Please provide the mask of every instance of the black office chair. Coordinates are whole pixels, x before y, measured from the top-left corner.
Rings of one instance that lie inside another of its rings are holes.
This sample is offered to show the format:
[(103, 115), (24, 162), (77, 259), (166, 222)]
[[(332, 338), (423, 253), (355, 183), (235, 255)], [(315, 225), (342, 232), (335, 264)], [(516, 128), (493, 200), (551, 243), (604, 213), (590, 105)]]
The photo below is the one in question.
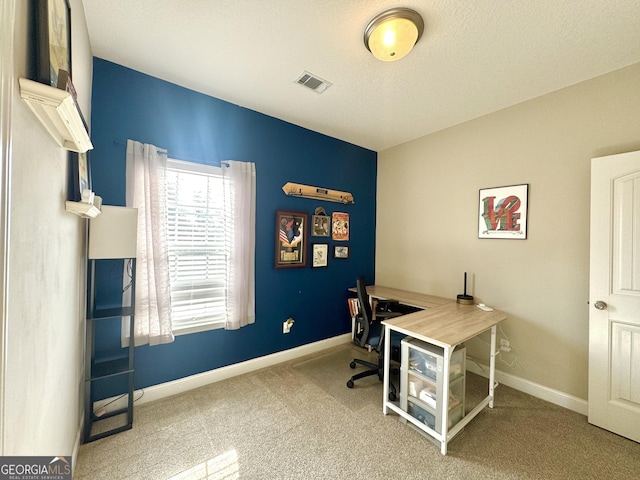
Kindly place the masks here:
[[(356, 380), (374, 375), (378, 375), (379, 380), (383, 381), (384, 371), (384, 328), (379, 321), (403, 314), (392, 311), (393, 305), (397, 305), (397, 301), (389, 300), (379, 302), (376, 309), (376, 316), (375, 321), (367, 292), (364, 277), (360, 276), (357, 280), (357, 294), (360, 306), (360, 310), (356, 318), (354, 341), (358, 346), (372, 348), (378, 355), (377, 364), (358, 358), (354, 358), (349, 365), (354, 370), (358, 364), (367, 367), (368, 370), (353, 375), (347, 382), (347, 388), (353, 388)], [(393, 335), (391, 339), (391, 359), (399, 362), (401, 336)], [(389, 387), (389, 399), (392, 401), (396, 399), (397, 393), (395, 386), (390, 380)]]

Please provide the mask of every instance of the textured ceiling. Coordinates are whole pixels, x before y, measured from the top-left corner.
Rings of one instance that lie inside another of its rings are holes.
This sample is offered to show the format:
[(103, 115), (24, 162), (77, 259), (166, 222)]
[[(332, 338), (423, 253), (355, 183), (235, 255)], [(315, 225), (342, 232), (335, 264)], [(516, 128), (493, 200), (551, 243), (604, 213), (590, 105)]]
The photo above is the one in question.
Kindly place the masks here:
[[(427, 1), (351, 0), (83, 0), (93, 55), (203, 93), (374, 150), (379, 151), (632, 64), (640, 62), (640, 0), (431, 0)], [(363, 30), (369, 20), (384, 9), (401, 6), (416, 9), (425, 19), (425, 33), (411, 54), (395, 63), (377, 61), (363, 45)], [(334, 84), (320, 95), (294, 82), (306, 70)]]

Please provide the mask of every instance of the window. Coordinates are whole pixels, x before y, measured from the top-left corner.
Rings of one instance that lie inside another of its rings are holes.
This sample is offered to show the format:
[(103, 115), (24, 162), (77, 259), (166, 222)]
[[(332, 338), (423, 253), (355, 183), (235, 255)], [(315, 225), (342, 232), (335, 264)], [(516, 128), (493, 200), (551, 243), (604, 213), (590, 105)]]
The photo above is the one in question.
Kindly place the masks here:
[(168, 159), (166, 175), (167, 226), (168, 253), (171, 289), (172, 321), (174, 334), (182, 334), (224, 327), (226, 318), (227, 263), (225, 243), (223, 200), (223, 180), (220, 168)]

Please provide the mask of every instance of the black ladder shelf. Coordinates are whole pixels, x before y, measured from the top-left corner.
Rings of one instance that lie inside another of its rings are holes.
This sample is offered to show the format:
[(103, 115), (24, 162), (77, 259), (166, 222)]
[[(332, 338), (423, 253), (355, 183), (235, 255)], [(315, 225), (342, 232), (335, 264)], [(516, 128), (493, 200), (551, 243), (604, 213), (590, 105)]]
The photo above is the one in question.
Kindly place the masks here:
[[(84, 420), (83, 443), (94, 441), (132, 428), (133, 421), (134, 383), (134, 344), (133, 335), (134, 319), (136, 258), (121, 259), (123, 267), (130, 261), (130, 286), (130, 305), (114, 308), (96, 308), (96, 262), (119, 262), (115, 260), (89, 259), (87, 290), (86, 339), (84, 380), (85, 384), (84, 401)], [(95, 335), (97, 322), (113, 320), (129, 317), (129, 341), (127, 346), (122, 349), (122, 355), (106, 360), (96, 360), (96, 352)], [(122, 386), (117, 392), (123, 397), (127, 397), (126, 406), (104, 413), (99, 410), (94, 412), (94, 401), (93, 394), (96, 383), (112, 381)]]

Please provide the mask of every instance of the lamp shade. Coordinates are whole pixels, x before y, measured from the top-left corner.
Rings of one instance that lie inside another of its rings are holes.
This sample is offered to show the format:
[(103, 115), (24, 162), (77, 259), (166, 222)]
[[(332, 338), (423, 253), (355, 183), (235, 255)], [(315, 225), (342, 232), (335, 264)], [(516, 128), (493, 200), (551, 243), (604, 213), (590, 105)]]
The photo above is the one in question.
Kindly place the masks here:
[(381, 13), (371, 20), (364, 31), (364, 41), (365, 45), (375, 57), (383, 61), (393, 61), (401, 59), (411, 51), (421, 36), (424, 30), (424, 22), (422, 18), (416, 11), (406, 8), (394, 8)]
[(105, 259), (136, 258), (137, 240), (137, 224), (138, 208), (133, 208), (103, 205), (101, 212), (98, 216), (90, 220), (88, 259)]

